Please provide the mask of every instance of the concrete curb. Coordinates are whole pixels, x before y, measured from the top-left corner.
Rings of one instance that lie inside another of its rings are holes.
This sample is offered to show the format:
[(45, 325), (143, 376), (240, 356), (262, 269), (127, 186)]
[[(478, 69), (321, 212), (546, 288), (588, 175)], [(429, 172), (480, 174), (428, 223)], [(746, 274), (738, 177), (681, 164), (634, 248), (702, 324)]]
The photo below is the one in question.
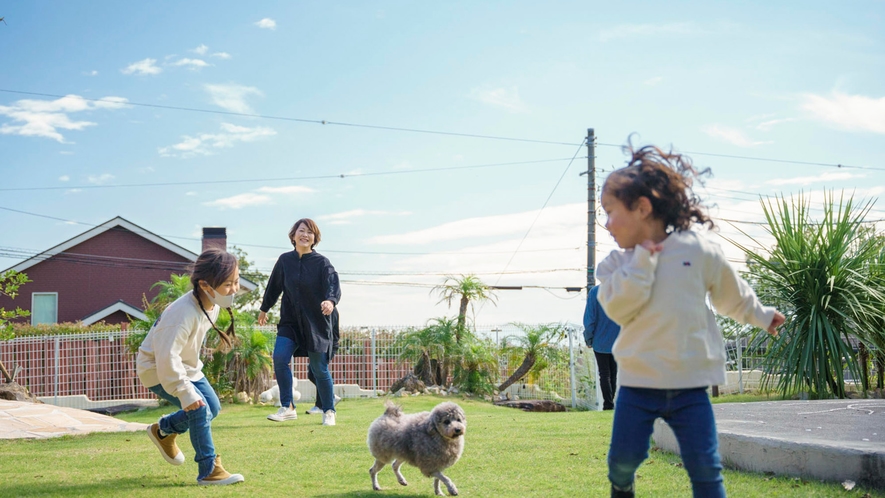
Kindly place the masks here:
[[(885, 490), (885, 448), (878, 444), (864, 444), (854, 443), (850, 445), (817, 441), (793, 441), (767, 436), (756, 436), (719, 430), (719, 448), (723, 463), (726, 467), (745, 471), (764, 472), (810, 479), (841, 482), (851, 480), (862, 486)], [(653, 437), (655, 444), (662, 449), (677, 454), (679, 450), (675, 435), (663, 420), (659, 419), (655, 422)]]

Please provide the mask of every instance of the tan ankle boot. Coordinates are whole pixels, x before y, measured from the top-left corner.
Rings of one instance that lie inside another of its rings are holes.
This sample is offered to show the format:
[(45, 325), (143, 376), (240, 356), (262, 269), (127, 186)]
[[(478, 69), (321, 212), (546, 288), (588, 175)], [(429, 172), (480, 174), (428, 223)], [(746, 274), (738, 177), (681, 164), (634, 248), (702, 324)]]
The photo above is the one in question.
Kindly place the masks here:
[(221, 463), (220, 456), (217, 454), (214, 462), (214, 467), (211, 473), (203, 479), (198, 480), (198, 484), (203, 485), (222, 485), (235, 484), (244, 481), (244, 477), (239, 474), (231, 474), (224, 469)]
[(147, 429), (149, 437), (154, 443), (160, 451), (165, 460), (172, 465), (182, 465), (184, 462), (184, 457), (176, 443), (176, 434), (171, 434), (164, 437), (160, 435), (158, 422), (150, 425)]

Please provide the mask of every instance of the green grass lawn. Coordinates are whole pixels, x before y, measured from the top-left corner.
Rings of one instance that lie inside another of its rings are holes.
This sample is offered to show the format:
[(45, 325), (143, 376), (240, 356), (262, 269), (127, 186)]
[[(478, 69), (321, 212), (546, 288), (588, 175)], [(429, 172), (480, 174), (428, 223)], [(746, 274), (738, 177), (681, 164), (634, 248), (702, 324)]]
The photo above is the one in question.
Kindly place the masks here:
[[(245, 484), (208, 488), (196, 486), (196, 466), (188, 437), (178, 438), (187, 462), (177, 468), (166, 463), (144, 432), (101, 434), (40, 440), (0, 441), (0, 496), (153, 496), (265, 496), (328, 497), (433, 497), (432, 481), (411, 466), (402, 467), (409, 486), (398, 485), (389, 466), (378, 475), (383, 491), (373, 492), (368, 471), (373, 462), (365, 443), (368, 424), (383, 412), (383, 399), (345, 400), (338, 407), (338, 425), (323, 428), (320, 416), (299, 415), (299, 420), (276, 424), (264, 419), (274, 408), (227, 404), (213, 424), (215, 444), (227, 470), (245, 475)], [(489, 497), (608, 497), (606, 458), (613, 412), (529, 413), (470, 400), (457, 400), (468, 414), (467, 444), (461, 460), (446, 472), (464, 496)], [(726, 470), (724, 479), (730, 497), (792, 497), (885, 496), (883, 492), (857, 489), (846, 491), (838, 484), (813, 482)], [(638, 496), (691, 496), (690, 482), (677, 457), (655, 450), (637, 473)], [(423, 396), (397, 399), (408, 412), (429, 410), (443, 398)], [(149, 423), (170, 411), (169, 407), (119, 415), (127, 421)], [(302, 403), (299, 412), (309, 407)]]

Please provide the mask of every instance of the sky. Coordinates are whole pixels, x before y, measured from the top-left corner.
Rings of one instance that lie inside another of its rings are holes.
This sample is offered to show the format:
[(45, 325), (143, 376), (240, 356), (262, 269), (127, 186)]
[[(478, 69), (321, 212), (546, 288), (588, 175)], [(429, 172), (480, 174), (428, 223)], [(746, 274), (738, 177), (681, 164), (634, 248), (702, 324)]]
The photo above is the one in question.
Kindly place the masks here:
[[(170, 2), (62, 1), (0, 2), (0, 197), (0, 268), (7, 268), (117, 216), (198, 253), (202, 226), (227, 227), (228, 241), (246, 252), (257, 268), (269, 272), (279, 255), (291, 249), (286, 234), (296, 219), (308, 217), (318, 222), (323, 239), (316, 249), (330, 259), (342, 279), (341, 319), (344, 326), (420, 325), (432, 318), (457, 314), (431, 292), (447, 275), (476, 274), (487, 284), (523, 288), (497, 291), (495, 303), (475, 307), (476, 324), (581, 322), (587, 293), (565, 290), (587, 285), (588, 193), (587, 128), (595, 129), (595, 176), (597, 187), (611, 170), (625, 165), (624, 144), (654, 145), (683, 152), (714, 175), (696, 188), (719, 226), (710, 236), (738, 266), (744, 258), (732, 241), (763, 251), (771, 244), (762, 227), (761, 200), (803, 194), (818, 216), (826, 191), (873, 203), (867, 219), (885, 219), (885, 80), (885, 2), (589, 2), (585, 1), (321, 2)], [(596, 214), (596, 262), (615, 248), (601, 211)]]

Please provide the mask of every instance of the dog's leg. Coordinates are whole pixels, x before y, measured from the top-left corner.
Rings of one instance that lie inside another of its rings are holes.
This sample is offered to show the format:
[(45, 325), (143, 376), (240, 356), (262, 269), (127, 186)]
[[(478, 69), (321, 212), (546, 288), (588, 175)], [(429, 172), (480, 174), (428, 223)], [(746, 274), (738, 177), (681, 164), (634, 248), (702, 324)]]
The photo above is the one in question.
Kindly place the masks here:
[(377, 474), (386, 464), (377, 459), (376, 458), (374, 465), (369, 469), (369, 473), (371, 478), (373, 490), (380, 491), (381, 489), (380, 484), (379, 486), (377, 478)]
[(400, 471), (400, 468), (403, 464), (403, 462), (399, 460), (395, 460), (392, 465), (392, 468), (396, 476), (399, 483), (404, 486), (408, 486), (408, 483)]
[(434, 482), (435, 492), (437, 495), (442, 496), (442, 494), (439, 485), (440, 480), (446, 486), (448, 491), (451, 496), (458, 496), (458, 491), (453, 482), (439, 471), (432, 474), (435, 478)]

